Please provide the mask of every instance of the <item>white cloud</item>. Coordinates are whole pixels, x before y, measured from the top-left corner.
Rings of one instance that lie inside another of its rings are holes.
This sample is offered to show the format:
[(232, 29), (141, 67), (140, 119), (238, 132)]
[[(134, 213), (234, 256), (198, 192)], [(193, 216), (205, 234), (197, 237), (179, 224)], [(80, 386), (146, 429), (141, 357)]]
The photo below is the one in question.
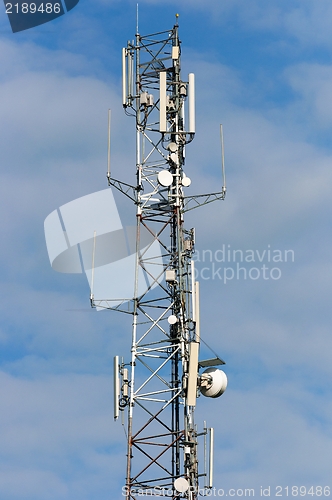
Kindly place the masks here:
[[(124, 438), (111, 423), (112, 417), (110, 383), (109, 377), (96, 377), (85, 375), (66, 375), (41, 379), (24, 380), (1, 373), (1, 397), (3, 408), (0, 419), (1, 462), (0, 491), (7, 499), (26, 498), (51, 499), (62, 498), (67, 499), (89, 498), (93, 491), (103, 495), (112, 488), (112, 480), (109, 476), (109, 472), (112, 467), (112, 449), (116, 453), (119, 445), (125, 442)], [(113, 470), (118, 467), (114, 463)]]
[[(216, 487), (231, 488), (255, 488), (257, 497), (260, 486), (271, 486), (271, 496), (275, 497), (276, 485), (302, 485), (309, 486), (319, 484), (328, 485), (328, 466), (331, 445), (330, 424), (327, 432), (320, 427), (319, 422), (304, 418), (303, 405), (314, 406), (321, 403), (316, 396), (305, 391), (300, 391), (296, 385), (277, 383), (267, 383), (266, 387), (259, 391), (253, 385), (247, 392), (235, 391), (224, 401), (216, 402), (220, 410), (209, 417), (209, 425), (214, 425), (219, 436), (215, 457)], [(237, 446), (238, 439), (241, 443), (241, 450)]]
[(331, 65), (303, 63), (289, 68), (286, 73), (290, 83), (297, 95), (298, 99), (295, 105), (303, 120), (310, 115), (310, 124), (306, 125), (308, 130), (315, 128), (312, 132), (315, 139), (318, 131), (330, 130), (331, 126), (331, 115), (332, 111), (331, 100), (331, 91), (332, 69)]

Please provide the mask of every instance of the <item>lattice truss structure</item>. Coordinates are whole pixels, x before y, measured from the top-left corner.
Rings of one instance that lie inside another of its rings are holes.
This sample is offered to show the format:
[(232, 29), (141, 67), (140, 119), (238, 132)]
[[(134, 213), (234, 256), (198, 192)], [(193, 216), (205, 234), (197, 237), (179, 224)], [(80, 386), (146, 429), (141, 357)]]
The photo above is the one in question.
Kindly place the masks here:
[[(177, 23), (171, 30), (146, 36), (136, 35), (134, 42), (129, 42), (123, 53), (123, 105), (126, 113), (133, 116), (136, 122), (136, 186), (130, 186), (109, 176), (109, 184), (128, 196), (135, 202), (137, 215), (135, 285), (134, 295), (129, 312), (133, 316), (132, 331), (131, 360), (127, 362), (115, 357), (115, 417), (123, 410), (127, 416), (127, 436), (128, 440), (126, 482), (126, 499), (158, 497), (161, 490), (171, 498), (198, 499), (198, 435), (194, 420), (194, 413), (198, 383), (199, 320), (198, 283), (194, 279), (192, 255), (194, 251), (194, 229), (184, 228), (184, 213), (188, 210), (226, 196), (224, 187), (221, 192), (197, 196), (185, 196), (191, 182), (184, 172), (186, 145), (193, 140), (195, 131), (194, 102), (194, 77), (191, 73), (185, 81), (181, 76), (181, 48)], [(179, 478), (185, 479), (186, 485), (173, 486)]]

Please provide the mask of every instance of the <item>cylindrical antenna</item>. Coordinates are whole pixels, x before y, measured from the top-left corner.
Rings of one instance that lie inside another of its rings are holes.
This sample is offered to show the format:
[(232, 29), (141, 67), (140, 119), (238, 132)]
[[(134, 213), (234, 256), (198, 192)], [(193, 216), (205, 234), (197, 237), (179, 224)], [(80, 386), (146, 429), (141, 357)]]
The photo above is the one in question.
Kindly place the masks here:
[(108, 160), (107, 177), (109, 181), (110, 179), (110, 152), (111, 134), (111, 111), (109, 108), (108, 113)]
[(122, 51), (122, 103), (125, 108), (127, 105), (127, 70), (126, 65), (127, 59), (126, 52), (126, 48), (123, 48)]
[(165, 133), (167, 132), (167, 127), (166, 106), (166, 79), (167, 75), (166, 71), (162, 71), (159, 73), (160, 83), (160, 97), (159, 101), (160, 117), (160, 129), (159, 127), (160, 132)]
[(196, 326), (195, 330), (196, 334), (196, 342), (200, 342), (200, 314), (199, 295), (199, 283), (197, 280), (195, 283), (195, 306)]
[(213, 455), (214, 449), (214, 429), (210, 427), (209, 432), (209, 481), (208, 488), (212, 488), (213, 484), (213, 467), (214, 453)]
[(139, 32), (139, 26), (138, 28), (139, 22), (139, 7), (137, 2), (136, 9), (136, 34), (140, 33)]
[(189, 122), (189, 133), (194, 134), (195, 132), (195, 77), (193, 73), (190, 73), (188, 79), (188, 100), (189, 110), (188, 114)]
[(224, 156), (224, 146), (223, 131), (223, 127), (221, 123), (220, 125), (220, 132), (221, 150), (222, 168), (222, 174), (223, 182), (222, 191), (225, 192), (226, 192), (226, 179), (225, 175)]
[(114, 381), (113, 379), (114, 385), (114, 421), (115, 419), (116, 421), (119, 416), (119, 401), (120, 391), (119, 370), (119, 356), (114, 356), (114, 376), (113, 374)]
[(92, 254), (92, 271), (91, 282), (91, 286), (90, 301), (92, 302), (94, 298), (93, 289), (94, 291), (94, 274), (95, 260), (95, 256), (96, 238), (96, 231), (94, 231), (93, 251)]

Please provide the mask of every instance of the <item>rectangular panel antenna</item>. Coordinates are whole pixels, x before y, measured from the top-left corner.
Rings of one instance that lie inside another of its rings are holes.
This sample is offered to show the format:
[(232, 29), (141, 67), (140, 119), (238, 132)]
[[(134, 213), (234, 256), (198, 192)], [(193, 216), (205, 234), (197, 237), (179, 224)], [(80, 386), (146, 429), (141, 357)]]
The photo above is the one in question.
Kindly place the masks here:
[(191, 281), (192, 307), (192, 321), (195, 322), (196, 322), (196, 305), (195, 286), (195, 271), (194, 262), (195, 261), (191, 260)]
[(199, 294), (199, 283), (197, 280), (195, 283), (195, 306), (196, 326), (195, 330), (196, 334), (196, 342), (200, 342), (200, 313)]
[(166, 80), (167, 74), (165, 71), (161, 71), (159, 75), (160, 83), (160, 97), (159, 101), (160, 117), (160, 132), (166, 133), (167, 131), (166, 105)]
[(119, 369), (119, 356), (114, 356), (114, 372), (113, 376), (114, 390), (114, 420), (117, 420), (119, 416), (119, 404), (120, 390)]
[(189, 117), (188, 115), (189, 121), (189, 128), (188, 132), (192, 134), (196, 133), (195, 132), (195, 75), (192, 73), (190, 73), (188, 79), (189, 84), (188, 87), (188, 97), (189, 113), (188, 111)]
[(189, 346), (189, 373), (188, 377), (187, 398), (187, 406), (196, 406), (197, 389), (198, 365), (199, 343), (195, 342), (191, 342)]
[(127, 66), (126, 68), (127, 62), (127, 52), (126, 48), (122, 48), (122, 103), (124, 107), (126, 107), (128, 103), (127, 102)]

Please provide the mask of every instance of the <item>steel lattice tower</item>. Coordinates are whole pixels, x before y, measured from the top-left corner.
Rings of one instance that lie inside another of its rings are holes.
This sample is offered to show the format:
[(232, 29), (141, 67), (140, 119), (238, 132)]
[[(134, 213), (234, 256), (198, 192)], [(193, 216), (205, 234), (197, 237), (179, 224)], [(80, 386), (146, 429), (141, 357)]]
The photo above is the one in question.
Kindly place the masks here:
[[(122, 52), (123, 66), (123, 104), (126, 114), (133, 116), (136, 122), (136, 185), (131, 186), (113, 178), (108, 171), (108, 183), (130, 197), (136, 206), (136, 258), (134, 298), (125, 306), (125, 302), (114, 307), (106, 301), (92, 301), (92, 305), (125, 311), (133, 315), (131, 357), (127, 363), (115, 356), (115, 419), (121, 410), (127, 413), (127, 463), (125, 495), (127, 500), (161, 495), (160, 490), (166, 490), (171, 498), (198, 499), (198, 476), (205, 476), (205, 487), (211, 487), (212, 475), (198, 470), (198, 435), (207, 435), (207, 429), (198, 434), (194, 419), (197, 389), (207, 396), (217, 397), (225, 390), (225, 373), (215, 368), (209, 368), (199, 375), (199, 367), (210, 367), (224, 363), (218, 358), (202, 362), (198, 360), (200, 340), (199, 315), (199, 285), (194, 276), (194, 264), (192, 258), (195, 242), (195, 231), (184, 227), (184, 215), (186, 211), (218, 199), (225, 199), (225, 181), (220, 192), (194, 196), (185, 195), (191, 181), (184, 171), (186, 146), (193, 140), (195, 132), (194, 74), (183, 80), (181, 74), (181, 47), (177, 22), (171, 30), (142, 36), (138, 33)], [(210, 430), (211, 443), (214, 430)]]

